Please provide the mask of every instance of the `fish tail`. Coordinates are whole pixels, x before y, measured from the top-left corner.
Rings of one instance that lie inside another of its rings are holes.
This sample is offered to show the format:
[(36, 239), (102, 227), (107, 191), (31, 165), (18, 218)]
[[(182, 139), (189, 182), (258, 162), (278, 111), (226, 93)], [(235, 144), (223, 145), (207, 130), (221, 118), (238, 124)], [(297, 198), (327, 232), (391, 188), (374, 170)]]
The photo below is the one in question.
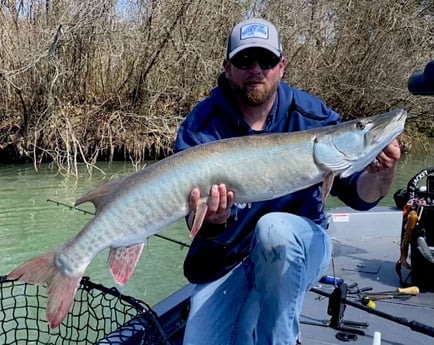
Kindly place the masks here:
[(55, 262), (55, 252), (49, 252), (25, 263), (6, 276), (10, 280), (19, 280), (30, 284), (47, 285), (47, 292), (48, 298), (46, 316), (49, 323), (50, 329), (56, 329), (66, 316), (74, 300), (75, 294), (81, 280), (81, 276), (68, 276), (56, 267)]

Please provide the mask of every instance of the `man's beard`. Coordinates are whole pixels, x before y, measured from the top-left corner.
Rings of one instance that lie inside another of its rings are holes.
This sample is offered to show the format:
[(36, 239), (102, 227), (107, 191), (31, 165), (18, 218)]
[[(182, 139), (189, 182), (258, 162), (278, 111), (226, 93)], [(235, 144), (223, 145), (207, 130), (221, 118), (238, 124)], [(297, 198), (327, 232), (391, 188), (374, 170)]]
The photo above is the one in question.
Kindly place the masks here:
[(239, 85), (230, 80), (231, 85), (234, 92), (237, 97), (245, 104), (251, 106), (258, 106), (263, 104), (273, 96), (277, 89), (278, 83), (272, 83), (271, 85), (267, 84), (262, 84), (263, 88), (251, 88), (247, 85)]

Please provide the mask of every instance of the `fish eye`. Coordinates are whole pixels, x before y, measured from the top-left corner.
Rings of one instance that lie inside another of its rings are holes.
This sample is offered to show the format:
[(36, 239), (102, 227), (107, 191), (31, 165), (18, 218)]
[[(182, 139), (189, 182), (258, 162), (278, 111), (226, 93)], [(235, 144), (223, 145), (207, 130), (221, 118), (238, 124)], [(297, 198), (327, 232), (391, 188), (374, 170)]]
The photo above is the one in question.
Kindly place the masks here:
[(363, 130), (366, 126), (365, 122), (363, 121), (358, 121), (356, 124), (356, 128), (359, 130)]

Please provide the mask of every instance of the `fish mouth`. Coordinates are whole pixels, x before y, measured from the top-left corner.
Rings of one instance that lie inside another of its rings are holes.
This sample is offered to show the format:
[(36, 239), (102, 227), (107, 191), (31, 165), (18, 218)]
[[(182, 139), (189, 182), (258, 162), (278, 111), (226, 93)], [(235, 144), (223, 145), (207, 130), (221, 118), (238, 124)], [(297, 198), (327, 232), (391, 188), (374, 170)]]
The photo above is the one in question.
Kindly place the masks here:
[(365, 141), (367, 147), (383, 143), (382, 149), (386, 146), (404, 130), (405, 121), (407, 116), (407, 112), (403, 109), (399, 109), (395, 111), (395, 113), (393, 117), (377, 115), (373, 120), (375, 124), (373, 128), (365, 134)]

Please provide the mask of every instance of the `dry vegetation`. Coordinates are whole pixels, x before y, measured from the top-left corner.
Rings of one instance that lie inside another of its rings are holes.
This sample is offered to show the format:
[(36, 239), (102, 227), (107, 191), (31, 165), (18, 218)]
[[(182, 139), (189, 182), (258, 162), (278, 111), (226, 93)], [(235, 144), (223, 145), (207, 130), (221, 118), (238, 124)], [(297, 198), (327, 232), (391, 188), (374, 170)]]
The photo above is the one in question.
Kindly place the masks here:
[(128, 159), (137, 164), (147, 158), (158, 158), (170, 154), (178, 125), (194, 104), (206, 95), (215, 84), (225, 53), (226, 41), (230, 28), (247, 14), (265, 17), (280, 27), (287, 63), (286, 80), (293, 85), (316, 94), (342, 114), (345, 119), (379, 113), (399, 106), (409, 110), (414, 130), (433, 126), (433, 99), (410, 96), (405, 85), (409, 75), (415, 69), (422, 69), (431, 58), (434, 48), (434, 1), (349, 0), (233, 1), (192, 0), (188, 1), (136, 0), (124, 1), (121, 9), (115, 0), (70, 1), (64, 0), (2, 0), (0, 5), (0, 157), (4, 162), (22, 158), (34, 162), (51, 161), (60, 169), (74, 173), (79, 161), (91, 165), (98, 160)]

